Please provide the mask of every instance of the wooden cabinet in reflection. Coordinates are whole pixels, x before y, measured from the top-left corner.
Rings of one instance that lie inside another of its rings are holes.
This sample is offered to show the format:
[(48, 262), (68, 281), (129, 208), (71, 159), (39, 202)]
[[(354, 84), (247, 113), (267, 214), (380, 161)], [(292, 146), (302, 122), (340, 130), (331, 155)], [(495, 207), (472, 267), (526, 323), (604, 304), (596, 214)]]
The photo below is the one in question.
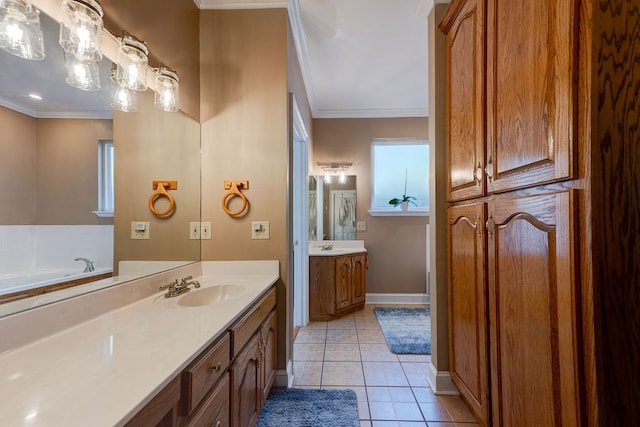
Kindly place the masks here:
[(366, 283), (367, 253), (362, 253), (331, 256), (309, 256), (309, 310), (310, 320), (315, 321), (331, 320), (364, 308), (366, 293)]

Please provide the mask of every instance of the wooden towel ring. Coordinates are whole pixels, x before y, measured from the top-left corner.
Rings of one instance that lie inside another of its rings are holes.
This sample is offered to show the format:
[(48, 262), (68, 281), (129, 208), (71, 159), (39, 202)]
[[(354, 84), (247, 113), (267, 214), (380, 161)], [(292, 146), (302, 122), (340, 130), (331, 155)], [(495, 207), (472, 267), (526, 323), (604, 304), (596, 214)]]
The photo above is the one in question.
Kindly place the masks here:
[[(175, 201), (172, 196), (168, 193), (167, 189), (172, 190), (177, 189), (177, 181), (153, 181), (152, 188), (156, 191), (149, 197), (148, 204), (149, 208), (153, 214), (159, 217), (164, 217), (168, 216), (172, 214), (175, 208)], [(154, 205), (157, 200), (162, 197), (166, 197), (169, 202), (169, 206), (166, 210), (161, 212), (155, 209)]]
[[(244, 194), (240, 190), (244, 188), (248, 188), (248, 181), (225, 181), (225, 189), (230, 190), (222, 197), (222, 208), (228, 215), (233, 216), (238, 216), (244, 214), (248, 206), (248, 201)], [(231, 211), (227, 206), (234, 197), (240, 197), (242, 201), (242, 205), (239, 210), (235, 211)]]

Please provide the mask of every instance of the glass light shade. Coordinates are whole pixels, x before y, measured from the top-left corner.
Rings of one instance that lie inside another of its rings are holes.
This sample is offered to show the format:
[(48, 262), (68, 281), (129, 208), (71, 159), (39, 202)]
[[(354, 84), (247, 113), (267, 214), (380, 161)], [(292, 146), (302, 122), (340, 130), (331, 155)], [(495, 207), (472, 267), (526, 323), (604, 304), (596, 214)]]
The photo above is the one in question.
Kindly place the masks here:
[(156, 73), (154, 103), (157, 108), (167, 112), (178, 112), (179, 81), (177, 74), (173, 71), (165, 67), (160, 67)]
[(29, 0), (2, 0), (0, 3), (0, 48), (11, 54), (25, 59), (36, 60), (41, 60), (45, 58), (42, 30), (40, 26), (39, 13), (37, 9), (33, 8)]
[(346, 176), (344, 171), (341, 171), (339, 175), (339, 183), (341, 184), (345, 184), (346, 182)]
[(67, 84), (85, 91), (95, 91), (100, 89), (99, 69), (98, 62), (80, 59), (72, 54), (65, 53), (65, 80)]
[(127, 112), (133, 112), (137, 110), (137, 97), (135, 92), (127, 88), (120, 86), (117, 81), (117, 71), (114, 67), (112, 71), (111, 80), (111, 107), (120, 111)]
[(99, 61), (103, 58), (101, 49), (103, 25), (103, 12), (99, 3), (94, 0), (62, 0), (62, 20), (60, 24), (59, 43), (67, 53), (75, 54), (79, 59)]
[(126, 35), (121, 38), (117, 58), (117, 80), (120, 85), (129, 89), (137, 91), (144, 91), (148, 88), (146, 79), (148, 66), (148, 51), (146, 45), (141, 41), (132, 36)]

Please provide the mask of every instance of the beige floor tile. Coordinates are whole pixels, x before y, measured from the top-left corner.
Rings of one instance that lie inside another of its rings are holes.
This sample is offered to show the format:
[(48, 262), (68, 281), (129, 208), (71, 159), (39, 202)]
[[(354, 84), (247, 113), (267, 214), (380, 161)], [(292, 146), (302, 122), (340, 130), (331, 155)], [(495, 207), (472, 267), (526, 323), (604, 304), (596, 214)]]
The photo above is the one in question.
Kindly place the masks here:
[(325, 343), (295, 343), (293, 347), (294, 354), (293, 357), (295, 361), (323, 361), (324, 357), (325, 347)]
[(427, 423), (423, 422), (413, 421), (373, 421), (372, 427), (427, 427)]
[(327, 323), (328, 329), (338, 329), (355, 330), (356, 326), (355, 319), (353, 314), (350, 314), (331, 321)]
[(319, 387), (321, 383), (323, 362), (293, 362), (294, 375), (293, 386), (314, 386)]
[(324, 343), (327, 335), (327, 331), (323, 329), (301, 329), (298, 333), (295, 342), (296, 344), (303, 343)]
[(369, 402), (408, 402), (415, 403), (417, 402), (410, 387), (366, 387)]
[(355, 329), (351, 330), (339, 329), (329, 329), (327, 332), (326, 343), (358, 343), (358, 336)]
[(416, 398), (417, 402), (422, 403), (438, 403), (438, 396), (436, 396), (430, 387), (412, 387), (412, 390)]
[(445, 408), (441, 403), (437, 402), (429, 402), (425, 403), (419, 402), (419, 405), (422, 412), (425, 420), (429, 423), (432, 421), (444, 421), (449, 422), (453, 421)]
[(413, 387), (425, 387), (429, 386), (427, 378), (428, 378), (428, 363), (401, 363), (402, 367), (409, 383)]
[(433, 421), (427, 423), (428, 427), (456, 427), (459, 425), (453, 422), (433, 422)]
[(369, 401), (371, 420), (411, 421), (422, 421), (424, 420), (418, 404), (414, 402), (383, 402)]
[(399, 354), (398, 356), (400, 361), (403, 362), (418, 362), (429, 363), (431, 360), (431, 355), (425, 355), (403, 354)]
[(386, 345), (386, 341), (383, 334), (382, 334), (381, 330), (377, 329), (357, 329), (358, 341), (361, 343), (378, 343)]
[(362, 362), (364, 370), (365, 379), (367, 386), (409, 386), (401, 366), (399, 362)]
[(327, 326), (328, 322), (324, 321), (310, 321), (308, 325), (301, 329), (301, 330), (310, 329), (327, 329)]
[(357, 330), (366, 329), (380, 330), (380, 326), (375, 316), (371, 315), (372, 316), (360, 317), (356, 317), (355, 321), (356, 321)]
[(398, 362), (398, 356), (395, 354), (390, 352), (386, 344), (368, 343), (360, 343), (360, 349), (361, 357), (363, 361), (381, 361), (379, 362), (387, 361)]
[(438, 400), (442, 403), (453, 421), (458, 422), (473, 423), (478, 422), (474, 416), (468, 408), (462, 399), (458, 396), (438, 396)]
[(361, 362), (324, 362), (322, 377), (322, 386), (364, 386), (364, 376)]
[(328, 342), (325, 349), (324, 360), (327, 361), (360, 361), (361, 359), (360, 350), (358, 344), (352, 343), (334, 343)]
[(360, 423), (360, 427), (372, 427), (371, 421), (369, 420), (362, 420), (361, 418)]

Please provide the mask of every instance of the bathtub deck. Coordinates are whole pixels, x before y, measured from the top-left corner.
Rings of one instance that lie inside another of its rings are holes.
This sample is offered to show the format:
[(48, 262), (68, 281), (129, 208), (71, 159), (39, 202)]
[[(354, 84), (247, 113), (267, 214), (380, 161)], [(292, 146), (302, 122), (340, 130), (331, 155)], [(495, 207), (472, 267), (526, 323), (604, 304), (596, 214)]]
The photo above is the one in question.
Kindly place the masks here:
[(0, 295), (0, 304), (3, 304), (16, 301), (22, 299), (40, 295), (88, 283), (112, 277), (113, 273), (111, 272), (61, 282), (32, 288), (6, 294)]

